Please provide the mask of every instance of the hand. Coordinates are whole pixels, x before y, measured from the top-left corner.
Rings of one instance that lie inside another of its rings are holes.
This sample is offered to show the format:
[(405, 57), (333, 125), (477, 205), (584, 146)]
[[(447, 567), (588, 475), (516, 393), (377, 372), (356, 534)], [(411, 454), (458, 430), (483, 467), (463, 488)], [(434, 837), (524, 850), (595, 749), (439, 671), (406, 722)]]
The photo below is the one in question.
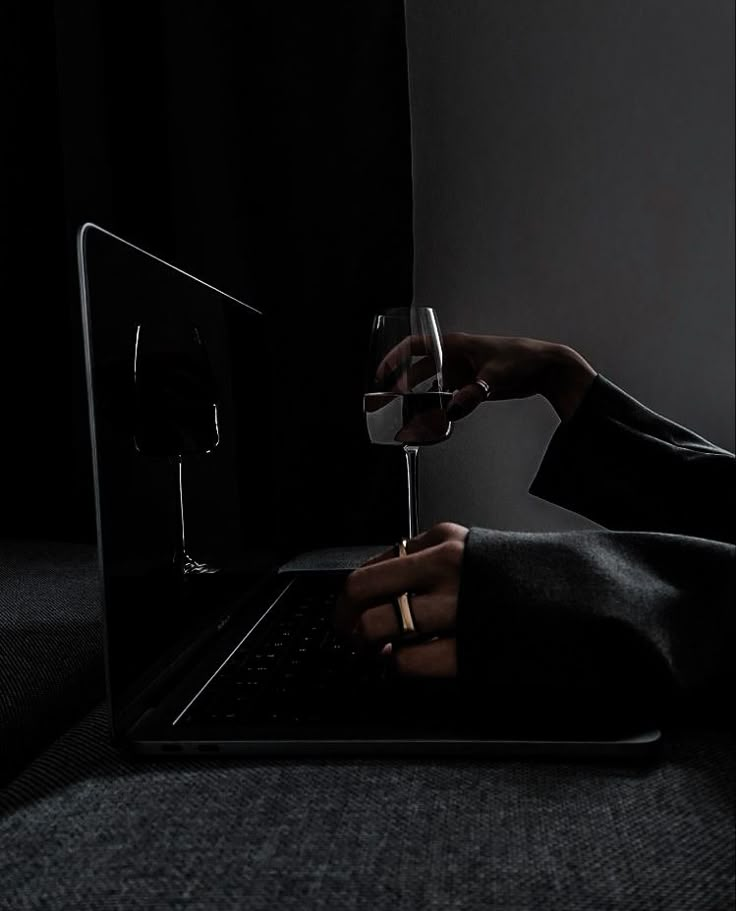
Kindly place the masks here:
[[(383, 653), (393, 662), (398, 673), (410, 676), (455, 677), (457, 672), (455, 632), (461, 568), (468, 528), (450, 523), (441, 523), (407, 542), (407, 557), (396, 557), (393, 549), (374, 558), (349, 576), (337, 603), (335, 622), (338, 630), (351, 637), (359, 644)], [(402, 641), (394, 601), (403, 592), (410, 592), (411, 606), (418, 634), (431, 639), (415, 643)]]
[[(474, 381), (482, 378), (490, 388), (488, 400), (519, 398), (540, 394), (546, 397), (562, 420), (568, 420), (573, 414), (596, 375), (595, 371), (582, 356), (567, 346), (535, 339), (451, 333), (443, 336), (444, 360), (443, 371), (446, 388), (456, 390), (448, 411), (448, 416), (453, 422), (466, 416), (486, 399), (484, 389)], [(412, 388), (424, 378), (423, 370), (436, 368), (429, 358), (416, 360), (428, 352), (427, 343), (421, 336), (409, 336), (387, 355), (377, 371), (378, 380), (389, 378), (397, 389)]]

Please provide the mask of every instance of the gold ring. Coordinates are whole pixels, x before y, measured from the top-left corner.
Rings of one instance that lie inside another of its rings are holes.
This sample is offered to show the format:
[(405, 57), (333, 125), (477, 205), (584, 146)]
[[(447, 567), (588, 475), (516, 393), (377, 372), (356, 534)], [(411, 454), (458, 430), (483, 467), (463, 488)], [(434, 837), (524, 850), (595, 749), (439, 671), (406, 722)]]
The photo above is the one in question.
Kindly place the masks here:
[[(402, 636), (410, 635), (416, 633), (416, 628), (408, 592), (403, 592), (395, 597), (395, 605), (399, 622), (400, 630)], [(407, 556), (407, 539), (402, 539), (396, 544), (397, 554), (399, 558)]]

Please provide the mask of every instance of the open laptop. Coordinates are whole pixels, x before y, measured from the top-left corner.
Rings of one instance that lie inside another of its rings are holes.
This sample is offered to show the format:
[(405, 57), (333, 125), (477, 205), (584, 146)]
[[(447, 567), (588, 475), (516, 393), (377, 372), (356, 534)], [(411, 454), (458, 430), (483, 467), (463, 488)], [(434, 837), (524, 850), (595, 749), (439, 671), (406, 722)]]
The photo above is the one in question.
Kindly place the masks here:
[(79, 230), (78, 251), (97, 511), (99, 556), (103, 585), (107, 684), (114, 739), (124, 749), (147, 755), (363, 754), (544, 755), (627, 757), (648, 756), (659, 741), (659, 732), (644, 722), (588, 711), (521, 710), (485, 693), (478, 701), (454, 681), (401, 680), (374, 654), (359, 653), (334, 633), (332, 622), (335, 600), (348, 572), (382, 547), (371, 547), (300, 553), (282, 546), (278, 532), (290, 516), (275, 514), (274, 448), (288, 444), (288, 436), (268, 398), (268, 374), (274, 369), (266, 317), (261, 312), (102, 228), (88, 223)]

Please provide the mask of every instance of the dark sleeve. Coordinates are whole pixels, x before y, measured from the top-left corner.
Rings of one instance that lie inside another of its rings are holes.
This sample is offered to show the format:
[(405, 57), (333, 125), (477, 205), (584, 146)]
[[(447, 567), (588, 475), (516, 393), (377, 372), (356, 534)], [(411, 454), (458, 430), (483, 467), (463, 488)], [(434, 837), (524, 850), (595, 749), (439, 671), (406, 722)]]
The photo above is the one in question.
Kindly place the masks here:
[(735, 480), (735, 460), (733, 455), (684, 428), (649, 410), (599, 374), (594, 381), (573, 417), (558, 427), (529, 491), (535, 495), (586, 516), (608, 529), (657, 531), (734, 542)]
[(651, 533), (599, 532), (523, 533), (490, 531), (472, 528), (467, 538), (458, 604), (457, 635), (458, 680), (508, 703), (586, 704), (675, 709), (706, 705), (717, 714), (720, 698), (732, 692), (734, 656), (734, 546), (697, 538)]

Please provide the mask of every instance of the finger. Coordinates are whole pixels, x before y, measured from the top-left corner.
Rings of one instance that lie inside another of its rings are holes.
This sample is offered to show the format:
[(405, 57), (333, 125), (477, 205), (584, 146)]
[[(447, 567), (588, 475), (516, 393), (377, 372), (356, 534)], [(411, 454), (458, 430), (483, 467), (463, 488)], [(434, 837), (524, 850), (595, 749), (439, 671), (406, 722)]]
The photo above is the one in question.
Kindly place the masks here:
[(407, 360), (398, 365), (395, 370), (386, 371), (380, 378), (376, 376), (376, 381), (382, 391), (400, 393), (414, 392), (422, 384), (426, 385), (428, 380), (434, 379), (439, 387), (437, 358), (428, 355), (415, 363)]
[(447, 416), (449, 420), (455, 422), (469, 415), (484, 400), (485, 396), (482, 388), (478, 385), (473, 383), (463, 387), (455, 392), (447, 410)]
[[(456, 599), (448, 594), (415, 595), (410, 598), (411, 609), (417, 634), (422, 635), (445, 632), (454, 628), (456, 613)], [(366, 609), (356, 616), (351, 634), (363, 643), (381, 644), (401, 637), (401, 630), (394, 603), (384, 603)]]
[(451, 430), (451, 424), (443, 407), (443, 401), (438, 397), (435, 406), (406, 417), (403, 425), (394, 436), (395, 441), (413, 445), (429, 444), (436, 443), (448, 437)]
[(406, 337), (385, 355), (376, 370), (376, 379), (379, 383), (392, 374), (397, 372), (409, 364), (411, 357), (429, 353), (429, 343), (426, 337), (412, 335)]
[(457, 673), (456, 640), (452, 638), (438, 638), (426, 643), (401, 646), (396, 644), (392, 646), (391, 656), (396, 670), (401, 676), (422, 677), (456, 677)]
[(421, 360), (408, 366), (404, 376), (404, 388), (409, 391), (415, 390), (418, 385), (425, 382), (430, 379), (438, 377), (438, 372), (439, 366), (436, 358), (432, 356), (422, 357)]
[[(427, 548), (438, 544), (450, 538), (462, 538), (466, 532), (463, 527), (446, 522), (434, 525), (425, 532), (421, 533), (413, 538), (407, 540), (406, 545), (407, 555), (417, 553)], [(376, 555), (363, 563), (363, 567), (371, 566), (397, 557), (396, 544), (390, 548)]]

